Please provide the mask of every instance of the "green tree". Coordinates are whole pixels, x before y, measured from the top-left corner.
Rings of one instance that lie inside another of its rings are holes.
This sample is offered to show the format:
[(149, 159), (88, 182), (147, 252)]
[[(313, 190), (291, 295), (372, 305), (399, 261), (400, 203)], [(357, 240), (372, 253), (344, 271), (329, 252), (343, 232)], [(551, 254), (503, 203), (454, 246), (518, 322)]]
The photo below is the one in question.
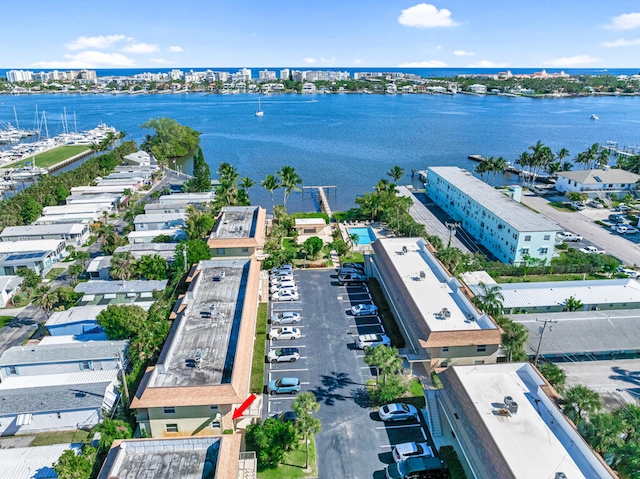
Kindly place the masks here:
[(91, 258), (91, 254), (87, 251), (85, 251), (79, 250), (75, 252), (75, 259), (79, 261), (82, 266), (86, 269), (87, 265)]
[(23, 284), (22, 282), (23, 289), (25, 288), (32, 289), (37, 287), (41, 280), (41, 277), (33, 270), (25, 267), (21, 267), (16, 270), (17, 275), (23, 278)]
[(277, 175), (278, 174), (281, 186), (284, 190), (283, 205), (286, 209), (287, 200), (290, 195), (293, 191), (300, 191), (300, 185), (302, 184), (302, 180), (295, 170), (292, 166), (284, 166), (278, 171)]
[(285, 459), (286, 454), (293, 446), (297, 440), (297, 432), (293, 423), (289, 422), (280, 421), (274, 418), (268, 418), (261, 424), (252, 424), (247, 427), (245, 437), (247, 449), (255, 451), (258, 462), (258, 470), (262, 471), (270, 468), (274, 468)]
[(305, 469), (309, 470), (309, 436), (315, 435), (321, 431), (321, 421), (311, 415), (318, 411), (320, 406), (315, 396), (312, 392), (306, 392), (297, 396), (292, 406), (292, 410), (296, 413), (296, 428), (304, 438), (306, 449)]
[(32, 197), (29, 196), (25, 199), (21, 209), (21, 214), (22, 224), (29, 224), (33, 222), (37, 219), (42, 215), (43, 208), (42, 204), (37, 201)]
[(525, 350), (525, 346), (528, 338), (528, 330), (521, 324), (510, 320), (503, 325), (502, 343), (507, 352), (507, 361), (510, 362), (514, 361), (519, 362), (526, 361), (528, 357)]
[(408, 389), (408, 383), (404, 376), (400, 375), (389, 375), (385, 383), (380, 383), (373, 393), (373, 398), (375, 403), (380, 405), (392, 402), (401, 397)]
[(584, 305), (581, 301), (577, 299), (572, 295), (573, 296), (571, 296), (565, 300), (565, 305), (568, 311), (570, 312), (574, 312), (583, 308), (585, 306)]
[(402, 367), (402, 359), (398, 356), (398, 351), (395, 347), (391, 347), (384, 345), (380, 345), (373, 347), (369, 347), (365, 349), (365, 355), (364, 359), (366, 364), (376, 368), (378, 372), (376, 376), (376, 384), (379, 385), (379, 378), (381, 374), (385, 384), (388, 376), (397, 373)]
[(172, 236), (164, 234), (161, 234), (153, 238), (152, 243), (170, 243), (174, 242), (174, 238)]
[(614, 410), (614, 414), (623, 422), (624, 435), (625, 443), (640, 443), (640, 406), (636, 404), (626, 404)]
[(59, 479), (89, 479), (91, 476), (96, 456), (96, 450), (93, 448), (86, 448), (86, 446), (80, 454), (76, 454), (76, 451), (72, 449), (65, 450), (53, 467)]
[[(186, 271), (193, 265), (198, 263), (199, 261), (211, 259), (211, 252), (206, 241), (198, 240), (187, 240), (179, 243), (176, 248), (175, 259), (173, 267), (173, 271)], [(184, 263), (184, 256), (186, 250), (186, 254), (187, 264)]]
[(488, 285), (481, 281), (479, 285), (481, 292), (475, 296), (472, 300), (477, 307), (491, 316), (496, 317), (502, 314), (504, 297), (500, 285)]
[(577, 425), (601, 409), (601, 399), (597, 392), (591, 390), (587, 387), (583, 385), (575, 385), (564, 390), (561, 403), (564, 407), (565, 414), (573, 420)]
[(554, 363), (550, 362), (546, 362), (539, 366), (539, 369), (541, 373), (553, 387), (557, 390), (561, 390), (564, 386), (566, 382), (566, 375), (564, 371), (558, 366)]
[(174, 119), (161, 117), (157, 119), (151, 119), (140, 125), (140, 128), (155, 130), (155, 136), (147, 136), (145, 140), (141, 145), (142, 149), (154, 155), (160, 164), (166, 164), (169, 159), (182, 157), (187, 155), (198, 146), (200, 133), (186, 126), (181, 125)]
[(50, 286), (39, 286), (35, 291), (32, 297), (34, 305), (42, 309), (46, 314), (48, 319), (51, 310), (57, 301), (57, 294), (53, 291), (52, 291)]
[(275, 207), (274, 200), (274, 191), (280, 187), (279, 179), (272, 175), (268, 175), (261, 183), (262, 188), (263, 187), (270, 193), (272, 205), (272, 211)]
[(392, 178), (394, 186), (395, 185), (396, 185), (399, 180), (405, 175), (405, 170), (399, 166), (398, 165), (394, 165), (387, 173), (388, 176)]
[(193, 177), (184, 184), (183, 189), (187, 192), (206, 192), (211, 190), (211, 174), (209, 166), (206, 162), (203, 155), (202, 149), (198, 148), (193, 160)]
[(132, 278), (135, 272), (135, 266), (136, 260), (132, 253), (128, 252), (124, 252), (116, 253), (111, 257), (109, 274), (113, 279), (124, 280), (128, 280)]
[(74, 263), (68, 267), (67, 272), (68, 276), (70, 277), (72, 282), (76, 282), (81, 276), (84, 273), (85, 269), (83, 265), (79, 263)]
[(621, 447), (624, 443), (623, 434), (624, 425), (620, 418), (613, 414), (606, 412), (594, 413), (589, 417), (589, 421), (581, 424), (581, 433), (594, 450), (603, 456), (603, 457), (609, 464), (617, 462), (616, 457)]
[(323, 245), (323, 240), (316, 236), (314, 236), (307, 239), (303, 244), (303, 249), (311, 259), (315, 259), (318, 255), (322, 249)]
[(465, 257), (466, 256), (459, 248), (451, 247), (446, 247), (437, 251), (436, 256), (446, 269), (453, 275), (458, 274), (460, 265), (464, 263)]
[(118, 340), (131, 339), (137, 337), (147, 326), (147, 312), (139, 306), (133, 305), (109, 305), (106, 309), (100, 312), (97, 318), (97, 322), (105, 331), (109, 339), (114, 340)]
[(184, 229), (189, 240), (203, 240), (209, 236), (213, 228), (215, 221), (215, 217), (205, 211), (197, 210), (192, 206), (189, 207)]
[(169, 269), (167, 261), (159, 255), (155, 254), (153, 255), (145, 255), (135, 262), (135, 266), (134, 269), (139, 277), (149, 280), (163, 280), (168, 278), (168, 273)]
[(82, 293), (76, 293), (72, 286), (61, 286), (54, 291), (55, 294), (56, 306), (63, 309), (67, 309), (77, 304), (78, 300), (82, 297)]

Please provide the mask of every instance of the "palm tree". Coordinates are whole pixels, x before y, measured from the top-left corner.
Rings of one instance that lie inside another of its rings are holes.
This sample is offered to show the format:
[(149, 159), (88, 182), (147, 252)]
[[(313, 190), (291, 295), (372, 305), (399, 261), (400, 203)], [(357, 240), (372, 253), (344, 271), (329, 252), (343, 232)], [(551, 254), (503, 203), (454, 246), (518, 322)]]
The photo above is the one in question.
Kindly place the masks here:
[(518, 362), (527, 360), (527, 355), (524, 349), (524, 347), (528, 339), (528, 331), (522, 324), (511, 321), (503, 325), (502, 343), (507, 352), (507, 362)]
[(601, 409), (601, 400), (599, 394), (583, 385), (578, 384), (564, 390), (563, 397), (560, 403), (564, 405), (564, 412), (569, 417), (577, 424), (583, 422), (587, 417)]
[(226, 162), (222, 162), (219, 166), (217, 172), (221, 179), (225, 179), (230, 181), (234, 183), (238, 180), (240, 176), (235, 167), (230, 164)]
[(91, 255), (88, 251), (84, 251), (80, 250), (75, 252), (75, 257), (86, 270), (87, 264), (87, 262), (91, 259)]
[(350, 233), (348, 237), (348, 243), (349, 243), (351, 247), (353, 247), (359, 244), (359, 235), (356, 233)]
[(584, 423), (581, 428), (581, 432), (587, 441), (595, 451), (602, 455), (608, 463), (615, 463), (615, 451), (621, 447), (624, 443), (622, 435), (624, 429), (624, 425), (622, 420), (614, 414), (604, 412), (591, 415), (588, 422)]
[(497, 174), (502, 173), (505, 171), (507, 164), (506, 160), (502, 156), (497, 158), (492, 158), (493, 161), (489, 164), (490, 170), (493, 174), (491, 182), (492, 186), (494, 184)]
[(124, 280), (129, 280), (133, 275), (135, 271), (135, 257), (129, 252), (124, 252), (120, 253), (113, 254), (110, 264), (110, 276), (115, 279)]
[(294, 191), (301, 191), (299, 186), (303, 181), (292, 166), (283, 166), (277, 173), (280, 179), (280, 183), (284, 189), (283, 205), (286, 207), (287, 200), (290, 194)]
[(396, 372), (402, 368), (402, 360), (399, 356), (396, 348), (389, 347), (385, 345), (380, 345), (378, 346), (366, 348), (365, 353), (365, 361), (368, 365), (376, 368), (378, 372), (376, 379), (376, 384), (378, 384), (379, 375), (382, 375), (383, 379), (383, 384), (385, 384), (387, 376)]
[(246, 203), (249, 203), (248, 191), (254, 186), (255, 186), (255, 181), (249, 177), (244, 177), (239, 180), (239, 185), (242, 190), (244, 190), (246, 198)]
[(394, 185), (404, 176), (405, 172), (405, 170), (399, 166), (395, 165), (387, 172), (387, 175), (393, 179), (393, 183)]
[(499, 316), (502, 313), (504, 297), (501, 291), (501, 287), (497, 285), (488, 285), (480, 281), (479, 286), (481, 290), (480, 294), (476, 295), (472, 300), (478, 308), (493, 317)]
[(68, 267), (67, 272), (68, 276), (70, 277), (72, 282), (75, 283), (77, 280), (83, 273), (85, 269), (81, 263), (74, 263)]
[(273, 196), (274, 191), (280, 187), (279, 179), (272, 175), (267, 175), (267, 177), (261, 182), (261, 186), (265, 188), (269, 192), (271, 196), (272, 206), (272, 211), (275, 205), (274, 202), (274, 194)]
[(626, 404), (618, 408), (613, 413), (623, 422), (625, 443), (640, 442), (640, 406), (635, 404)]
[(480, 161), (476, 166), (474, 169), (474, 173), (478, 174), (483, 181), (484, 181), (484, 174), (488, 174), (489, 170), (488, 165), (488, 160), (486, 161)]
[(51, 286), (39, 286), (33, 295), (33, 304), (38, 307), (45, 311), (47, 318), (49, 318), (49, 314), (54, 304), (58, 301), (57, 294), (51, 290)]
[(318, 412), (320, 405), (312, 392), (308, 392), (298, 395), (292, 406), (292, 410), (296, 413), (296, 429), (303, 435), (306, 448), (306, 453), (305, 470), (309, 470), (309, 435), (318, 434), (321, 430), (321, 421), (313, 417), (311, 413)]

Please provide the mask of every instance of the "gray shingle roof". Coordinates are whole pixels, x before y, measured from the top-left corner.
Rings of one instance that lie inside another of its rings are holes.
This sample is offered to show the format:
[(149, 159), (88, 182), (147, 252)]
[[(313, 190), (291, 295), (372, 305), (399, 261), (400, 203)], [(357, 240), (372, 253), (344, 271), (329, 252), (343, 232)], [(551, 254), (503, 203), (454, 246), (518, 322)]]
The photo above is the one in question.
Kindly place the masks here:
[(112, 382), (105, 382), (63, 385), (0, 390), (0, 415), (22, 414), (49, 411), (65, 411), (77, 409), (83, 409), (100, 408), (103, 404), (105, 393)]
[(20, 365), (44, 363), (56, 363), (74, 361), (80, 361), (104, 359), (112, 359), (116, 357), (118, 352), (124, 352), (129, 342), (125, 340), (123, 341), (93, 341), (59, 344), (44, 345), (18, 346), (12, 347), (5, 351), (0, 358), (0, 367), (12, 365)]
[[(582, 184), (600, 184), (604, 183), (619, 184), (626, 184), (635, 183), (640, 179), (640, 175), (620, 169), (611, 169), (607, 170), (595, 169), (590, 170), (580, 170), (564, 172), (559, 172), (558, 175)], [(599, 182), (597, 178), (601, 179)]]

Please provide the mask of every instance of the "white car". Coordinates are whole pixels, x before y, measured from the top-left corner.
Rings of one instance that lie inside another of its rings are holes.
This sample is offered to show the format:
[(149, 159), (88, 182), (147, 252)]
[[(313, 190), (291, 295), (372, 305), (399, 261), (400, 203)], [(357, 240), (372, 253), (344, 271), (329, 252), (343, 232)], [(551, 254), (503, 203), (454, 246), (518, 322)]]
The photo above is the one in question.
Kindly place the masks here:
[(390, 346), (391, 342), (389, 337), (383, 334), (366, 334), (362, 335), (359, 335), (356, 341), (356, 347), (359, 349), (365, 349), (365, 347), (373, 347), (377, 346), (382, 345)]
[(271, 324), (277, 325), (282, 324), (293, 324), (298, 323), (301, 319), (300, 313), (294, 312), (276, 312), (272, 314), (271, 320)]
[(638, 229), (632, 226), (628, 225), (614, 225), (611, 229), (620, 234), (634, 234), (638, 233)]
[(270, 274), (271, 276), (281, 274), (293, 274), (293, 266), (291, 265), (283, 265), (283, 266), (271, 269)]
[(376, 315), (378, 312), (378, 307), (374, 304), (358, 304), (351, 307), (351, 312), (353, 316), (357, 316)]
[(283, 290), (279, 290), (273, 293), (271, 297), (271, 301), (297, 301), (299, 298), (298, 292), (291, 289), (285, 289)]
[(565, 242), (577, 242), (582, 240), (584, 238), (580, 235), (569, 232), (562, 232), (557, 235), (558, 239), (559, 239)]
[(579, 251), (586, 254), (605, 254), (605, 250), (600, 250), (597, 248), (593, 246), (587, 246), (583, 247), (578, 250)]
[(294, 291), (298, 291), (298, 288), (294, 281), (284, 281), (280, 283), (272, 284), (270, 287), (270, 293), (274, 293), (277, 291), (281, 291), (286, 289), (290, 289)]
[(279, 348), (270, 350), (267, 356), (267, 360), (271, 363), (286, 362), (293, 362), (297, 361), (300, 357), (299, 350), (298, 348)]
[(640, 277), (640, 272), (639, 272), (635, 270), (623, 268), (624, 269), (619, 270), (619, 272), (624, 274), (631, 278), (636, 279)]
[(392, 455), (395, 462), (399, 462), (414, 457), (419, 457), (423, 456), (432, 457), (434, 456), (433, 451), (426, 441), (422, 443), (410, 442), (397, 444), (393, 448)]
[(278, 275), (270, 278), (270, 283), (271, 285), (276, 284), (278, 284), (285, 281), (294, 281), (294, 279), (293, 275), (287, 274), (281, 274), (283, 275)]
[(286, 339), (293, 340), (297, 339), (301, 337), (301, 333), (299, 329), (294, 327), (285, 327), (281, 328), (275, 328), (270, 330), (268, 334), (268, 338), (272, 340), (284, 340)]

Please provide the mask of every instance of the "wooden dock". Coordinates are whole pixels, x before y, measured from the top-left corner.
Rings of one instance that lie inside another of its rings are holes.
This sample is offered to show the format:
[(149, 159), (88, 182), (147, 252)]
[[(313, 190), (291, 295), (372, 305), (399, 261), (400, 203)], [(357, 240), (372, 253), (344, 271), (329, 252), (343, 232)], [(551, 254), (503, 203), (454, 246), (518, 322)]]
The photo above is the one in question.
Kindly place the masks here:
[(618, 143), (613, 141), (607, 141), (602, 148), (610, 151), (611, 154), (618, 157), (630, 157), (640, 155), (640, 147), (631, 146), (625, 147), (619, 147)]
[(333, 216), (328, 199), (325, 193), (325, 189), (329, 189), (334, 188), (337, 192), (337, 186), (333, 185), (321, 185), (317, 186), (302, 186), (303, 194), (305, 189), (317, 190), (318, 194), (318, 198), (319, 204), (321, 211), (327, 214), (331, 220)]

